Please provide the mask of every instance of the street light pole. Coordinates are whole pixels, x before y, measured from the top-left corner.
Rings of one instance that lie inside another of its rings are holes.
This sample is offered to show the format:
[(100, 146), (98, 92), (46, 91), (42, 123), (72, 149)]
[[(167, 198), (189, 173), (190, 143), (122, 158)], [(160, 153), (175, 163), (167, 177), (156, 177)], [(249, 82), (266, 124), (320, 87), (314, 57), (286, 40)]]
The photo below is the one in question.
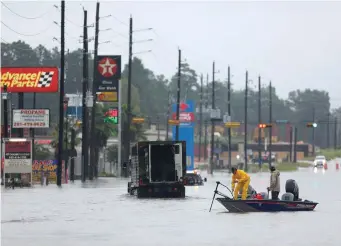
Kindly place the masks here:
[[(213, 174), (214, 166), (214, 141), (215, 123), (213, 117), (211, 120), (211, 147), (210, 164), (208, 172), (209, 174)], [(215, 62), (213, 62), (212, 71), (212, 111), (216, 110), (215, 109)]]

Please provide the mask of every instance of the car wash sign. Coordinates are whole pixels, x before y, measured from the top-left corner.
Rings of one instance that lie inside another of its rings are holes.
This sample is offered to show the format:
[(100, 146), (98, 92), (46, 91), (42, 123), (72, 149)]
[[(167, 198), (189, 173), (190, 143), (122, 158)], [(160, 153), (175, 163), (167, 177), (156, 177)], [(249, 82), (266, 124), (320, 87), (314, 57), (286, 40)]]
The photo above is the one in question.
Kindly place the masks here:
[[(194, 103), (192, 100), (188, 100), (185, 102), (181, 102), (179, 106), (179, 119), (180, 123), (179, 128), (179, 140), (182, 141), (186, 141), (187, 168), (187, 170), (193, 170), (194, 168), (194, 128), (195, 122), (194, 124), (195, 118), (194, 113), (195, 107)], [(172, 119), (177, 119), (176, 117), (176, 113), (177, 105), (173, 103), (172, 108)], [(176, 126), (173, 126), (172, 131), (173, 140), (175, 141), (176, 139)]]
[(4, 173), (32, 173), (32, 140), (19, 138), (4, 139)]

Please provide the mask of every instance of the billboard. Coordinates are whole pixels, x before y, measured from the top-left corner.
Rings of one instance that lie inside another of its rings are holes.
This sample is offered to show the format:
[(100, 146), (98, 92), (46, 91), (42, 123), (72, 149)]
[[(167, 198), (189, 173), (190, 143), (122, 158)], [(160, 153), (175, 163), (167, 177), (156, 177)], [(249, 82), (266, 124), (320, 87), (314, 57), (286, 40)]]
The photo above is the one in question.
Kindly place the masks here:
[(0, 70), (1, 75), (0, 86), (2, 88), (7, 85), (7, 91), (14, 93), (22, 92), (27, 93), (47, 93), (58, 92), (59, 88), (59, 71), (57, 67), (1, 67)]
[[(194, 128), (195, 122), (194, 124), (195, 119), (194, 114), (195, 106), (193, 101), (192, 100), (188, 100), (185, 102), (181, 102), (180, 104), (179, 121), (180, 119), (179, 132), (179, 140), (186, 141), (187, 168), (188, 172), (194, 169)], [(176, 109), (177, 105), (173, 103), (172, 108), (172, 118), (176, 120)], [(176, 134), (176, 126), (172, 126), (172, 133), (173, 139), (175, 142)]]
[(121, 78), (121, 56), (119, 55), (98, 55), (97, 58), (96, 64), (97, 68), (96, 73), (95, 84), (96, 92), (116, 92), (116, 99), (116, 103), (118, 99), (119, 87), (119, 81)]
[(13, 128), (49, 128), (50, 126), (50, 114), (49, 109), (13, 109), (12, 112), (12, 122)]
[[(57, 182), (57, 170), (58, 166), (57, 164), (57, 160), (36, 160), (33, 162), (32, 169), (32, 181), (34, 184), (41, 183), (41, 180), (42, 176), (46, 178), (50, 184), (56, 184)], [(64, 184), (68, 183), (68, 173), (66, 173), (67, 176), (65, 177), (65, 165), (63, 160), (62, 165), (62, 184)]]
[(32, 171), (32, 142), (31, 140), (23, 139), (5, 139), (4, 142), (4, 156), (5, 154), (4, 163), (4, 172), (7, 173), (31, 173)]

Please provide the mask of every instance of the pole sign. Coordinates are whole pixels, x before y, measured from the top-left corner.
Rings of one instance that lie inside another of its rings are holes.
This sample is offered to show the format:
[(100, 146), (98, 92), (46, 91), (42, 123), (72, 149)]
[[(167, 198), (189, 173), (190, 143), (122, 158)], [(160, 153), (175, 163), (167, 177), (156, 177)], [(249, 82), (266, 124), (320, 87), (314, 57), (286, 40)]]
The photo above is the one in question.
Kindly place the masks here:
[[(194, 129), (195, 123), (194, 125), (195, 118), (194, 114), (195, 106), (193, 101), (192, 100), (188, 100), (185, 102), (180, 103), (179, 126), (179, 140), (182, 141), (186, 141), (187, 169), (189, 171), (194, 170)], [(173, 103), (172, 108), (172, 119), (176, 121), (176, 111), (177, 105)], [(176, 126), (172, 126), (172, 135), (173, 141), (175, 141), (176, 135)]]
[(48, 109), (13, 109), (12, 112), (12, 124), (13, 128), (49, 128), (50, 126), (50, 110)]
[(0, 83), (0, 87), (3, 88), (6, 84), (7, 88), (7, 92), (17, 93), (21, 92), (26, 93), (47, 93), (58, 92), (59, 88), (59, 71), (58, 67), (1, 67), (0, 70), (1, 78)]
[(4, 163), (4, 173), (32, 173), (32, 140), (24, 139), (15, 139), (4, 139), (4, 156), (5, 154)]
[(105, 114), (104, 122), (107, 123), (118, 124), (118, 109), (117, 107), (115, 108), (109, 109)]
[[(97, 68), (95, 83), (96, 92), (98, 93), (105, 92), (116, 92), (115, 95), (118, 95), (119, 89), (119, 81), (121, 78), (121, 56), (119, 55), (100, 55), (102, 56), (97, 56), (96, 64)], [(111, 98), (111, 102), (117, 102), (118, 100), (118, 96), (116, 96), (116, 101), (113, 101), (112, 96)]]

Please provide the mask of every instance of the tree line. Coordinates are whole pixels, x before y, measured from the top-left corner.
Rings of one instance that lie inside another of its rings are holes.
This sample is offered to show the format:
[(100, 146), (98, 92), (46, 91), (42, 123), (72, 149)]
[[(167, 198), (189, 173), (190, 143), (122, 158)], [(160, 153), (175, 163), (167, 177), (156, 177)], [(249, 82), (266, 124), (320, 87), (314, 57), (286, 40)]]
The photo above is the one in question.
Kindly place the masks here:
[[(276, 88), (273, 88), (272, 93), (273, 120), (288, 120), (298, 128), (298, 139), (303, 141), (312, 142), (311, 129), (306, 127), (306, 122), (313, 122), (313, 113), (318, 126), (315, 132), (315, 141), (318, 146), (327, 147), (333, 143), (334, 119), (341, 115), (341, 108), (331, 110), (329, 95), (327, 91), (310, 89), (290, 91), (287, 98), (279, 98), (276, 92)], [(170, 79), (161, 74), (157, 74), (153, 71), (145, 67), (141, 59), (134, 57), (132, 64), (132, 108), (135, 115), (147, 117), (153, 122), (161, 118), (161, 124), (165, 126), (167, 110), (170, 102), (176, 102), (177, 70)], [(60, 66), (60, 52), (56, 46), (50, 50), (40, 44), (35, 48), (20, 40), (12, 43), (1, 43), (1, 63), (3, 67), (14, 66)], [(65, 93), (76, 93), (82, 91), (82, 49), (67, 51), (65, 59), (66, 64), (65, 81)], [(181, 100), (190, 99), (195, 101), (198, 108), (200, 100), (200, 75), (185, 62), (181, 66)], [(245, 91), (234, 89), (232, 84), (231, 97), (231, 114), (233, 121), (244, 121), (244, 101)], [(248, 106), (249, 135), (251, 140), (252, 129), (258, 125), (258, 92), (249, 87)], [(37, 105), (51, 110), (52, 121), (57, 122), (58, 114), (58, 94), (41, 94), (37, 95)], [(215, 103), (222, 113), (227, 112), (227, 81), (215, 81), (216, 93)], [(261, 109), (262, 119), (266, 122), (269, 117), (269, 87), (261, 87), (262, 105)], [(211, 105), (211, 94), (212, 82), (204, 79), (203, 105)], [(127, 99), (126, 95), (128, 71), (128, 66), (125, 65), (122, 72), (123, 93), (122, 98), (124, 105)], [(25, 108), (31, 108), (33, 99), (32, 93), (26, 93), (24, 100)], [(89, 56), (89, 84), (92, 89), (93, 57)], [(17, 95), (12, 95), (12, 102), (16, 108), (17, 102)], [(283, 140), (285, 135), (282, 129), (279, 137)], [(326, 136), (329, 131), (329, 144)], [(108, 108), (116, 104), (107, 104)], [(331, 123), (328, 128), (328, 117)]]

